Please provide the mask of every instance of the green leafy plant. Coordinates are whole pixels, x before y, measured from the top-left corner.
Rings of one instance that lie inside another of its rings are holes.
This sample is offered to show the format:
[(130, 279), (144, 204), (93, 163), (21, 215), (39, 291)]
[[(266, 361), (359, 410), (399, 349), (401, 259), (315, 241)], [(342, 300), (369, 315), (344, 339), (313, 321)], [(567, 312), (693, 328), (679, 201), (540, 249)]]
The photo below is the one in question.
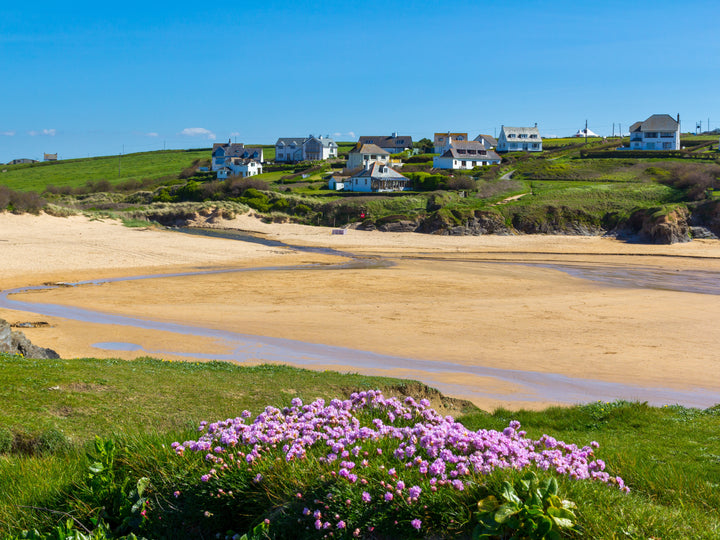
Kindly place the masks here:
[(501, 501), (492, 494), (478, 502), (479, 522), (473, 533), (473, 539), (494, 538), (504, 538), (508, 536), (515, 539), (560, 539), (562, 530), (573, 530), (576, 517), (573, 510), (576, 506), (573, 502), (561, 499), (558, 495), (558, 486), (556, 478), (550, 478), (540, 482), (535, 472), (529, 472), (513, 485), (506, 481), (502, 483)]

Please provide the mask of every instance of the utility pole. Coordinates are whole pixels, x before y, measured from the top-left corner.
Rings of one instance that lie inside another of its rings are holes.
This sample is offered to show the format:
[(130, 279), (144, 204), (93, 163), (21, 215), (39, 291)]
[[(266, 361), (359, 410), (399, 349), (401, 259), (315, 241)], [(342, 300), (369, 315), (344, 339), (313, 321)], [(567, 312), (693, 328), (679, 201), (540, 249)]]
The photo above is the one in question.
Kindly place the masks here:
[(118, 167), (118, 178), (120, 178), (121, 174), (121, 158), (124, 153), (124, 143), (122, 146), (122, 151), (120, 155), (119, 154)]
[(586, 118), (585, 129), (585, 145), (587, 145), (588, 133), (588, 122)]
[(615, 123), (613, 123), (612, 132), (612, 137), (614, 140), (615, 132)]

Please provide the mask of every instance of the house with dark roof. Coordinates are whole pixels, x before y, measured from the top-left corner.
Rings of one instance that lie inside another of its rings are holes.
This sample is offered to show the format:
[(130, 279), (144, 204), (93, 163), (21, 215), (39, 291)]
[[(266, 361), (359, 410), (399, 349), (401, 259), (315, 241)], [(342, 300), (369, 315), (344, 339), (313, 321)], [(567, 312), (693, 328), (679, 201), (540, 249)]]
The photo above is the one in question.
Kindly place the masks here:
[(245, 147), (243, 143), (231, 143), (229, 139), (227, 143), (215, 143), (212, 150), (211, 167), (211, 171), (219, 171), (228, 165), (231, 159), (236, 158), (247, 160), (250, 159), (260, 163), (264, 162), (263, 151), (263, 147)]
[(361, 171), (351, 176), (345, 184), (345, 189), (349, 191), (358, 192), (386, 192), (401, 191), (411, 189), (412, 183), (409, 179), (393, 169), (386, 164), (378, 161), (372, 161), (365, 166)]
[(433, 147), (434, 145), (433, 153), (442, 153), (449, 145), (453, 141), (468, 141), (468, 133), (454, 133), (448, 132), (446, 133), (435, 133), (434, 138)]
[(14, 159), (7, 163), (8, 165), (21, 164), (25, 164), (36, 163), (37, 161), (38, 160), (27, 158), (16, 158), (18, 159)]
[(390, 158), (390, 153), (387, 151), (374, 144), (363, 144), (357, 143), (355, 147), (348, 153), (348, 161), (346, 166), (348, 170), (351, 170), (367, 166), (371, 162), (375, 161), (387, 164)]
[(275, 144), (276, 154), (275, 161), (280, 162), (293, 163), (301, 161), (319, 161), (337, 157), (338, 146), (332, 138), (320, 136), (309, 135), (308, 137), (300, 138), (279, 138)]
[(381, 148), (391, 154), (397, 154), (413, 148), (412, 136), (399, 136), (396, 132), (391, 135), (389, 136), (361, 136), (358, 141), (360, 145), (367, 144), (373, 144)]
[(488, 165), (499, 164), (501, 160), (500, 156), (492, 150), (486, 149), (482, 142), (476, 141), (453, 141), (444, 151), (441, 155), (433, 158), (433, 167), (441, 169), (472, 169), (476, 167)]
[(667, 114), (656, 114), (651, 116), (643, 122), (636, 122), (630, 126), (630, 150), (676, 150), (680, 149), (680, 118), (678, 113), (676, 120)]
[(519, 151), (534, 152), (542, 152), (542, 140), (536, 123), (534, 127), (516, 127), (502, 126), (501, 132), (497, 142), (496, 151), (499, 153)]

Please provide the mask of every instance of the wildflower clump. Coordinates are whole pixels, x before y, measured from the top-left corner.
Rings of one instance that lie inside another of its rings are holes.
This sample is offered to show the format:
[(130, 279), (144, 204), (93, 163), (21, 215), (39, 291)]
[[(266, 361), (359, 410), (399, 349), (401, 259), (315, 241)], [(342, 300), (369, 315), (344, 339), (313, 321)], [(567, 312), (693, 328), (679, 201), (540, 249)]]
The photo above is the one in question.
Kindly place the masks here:
[[(504, 431), (488, 430), (471, 431), (451, 417), (441, 415), (425, 400), (386, 398), (379, 390), (353, 393), (348, 400), (319, 400), (306, 404), (296, 397), (287, 408), (268, 407), (253, 419), (247, 410), (237, 418), (211, 423), (201, 422), (199, 438), (171, 445), (178, 456), (203, 455), (204, 466), (197, 480), (213, 489), (217, 499), (238, 500), (226, 494), (240, 489), (255, 490), (271, 501), (286, 500), (275, 527), (292, 522), (296, 535), (311, 537), (355, 537), (390, 532), (396, 537), (420, 537), (454, 529), (460, 531), (469, 520), (460, 509), (469, 507), (462, 498), (487, 496), (483, 478), (494, 471), (505, 469), (520, 470), (530, 468), (581, 480), (585, 479), (614, 484), (627, 491), (622, 479), (606, 472), (604, 463), (593, 456), (597, 443), (581, 447), (563, 442), (546, 435), (537, 440), (529, 439), (515, 420)], [(435, 510), (438, 504), (450, 505), (459, 502), (457, 513)]]

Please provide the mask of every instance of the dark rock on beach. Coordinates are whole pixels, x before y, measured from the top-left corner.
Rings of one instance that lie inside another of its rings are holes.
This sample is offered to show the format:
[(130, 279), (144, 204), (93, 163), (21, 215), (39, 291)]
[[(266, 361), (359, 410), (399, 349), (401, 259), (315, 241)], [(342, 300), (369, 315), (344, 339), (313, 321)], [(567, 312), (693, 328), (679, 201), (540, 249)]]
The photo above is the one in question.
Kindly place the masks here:
[(40, 359), (53, 359), (60, 357), (54, 350), (37, 346), (31, 343), (22, 332), (12, 330), (11, 325), (6, 321), (0, 318), (0, 353), (19, 354), (27, 358)]

